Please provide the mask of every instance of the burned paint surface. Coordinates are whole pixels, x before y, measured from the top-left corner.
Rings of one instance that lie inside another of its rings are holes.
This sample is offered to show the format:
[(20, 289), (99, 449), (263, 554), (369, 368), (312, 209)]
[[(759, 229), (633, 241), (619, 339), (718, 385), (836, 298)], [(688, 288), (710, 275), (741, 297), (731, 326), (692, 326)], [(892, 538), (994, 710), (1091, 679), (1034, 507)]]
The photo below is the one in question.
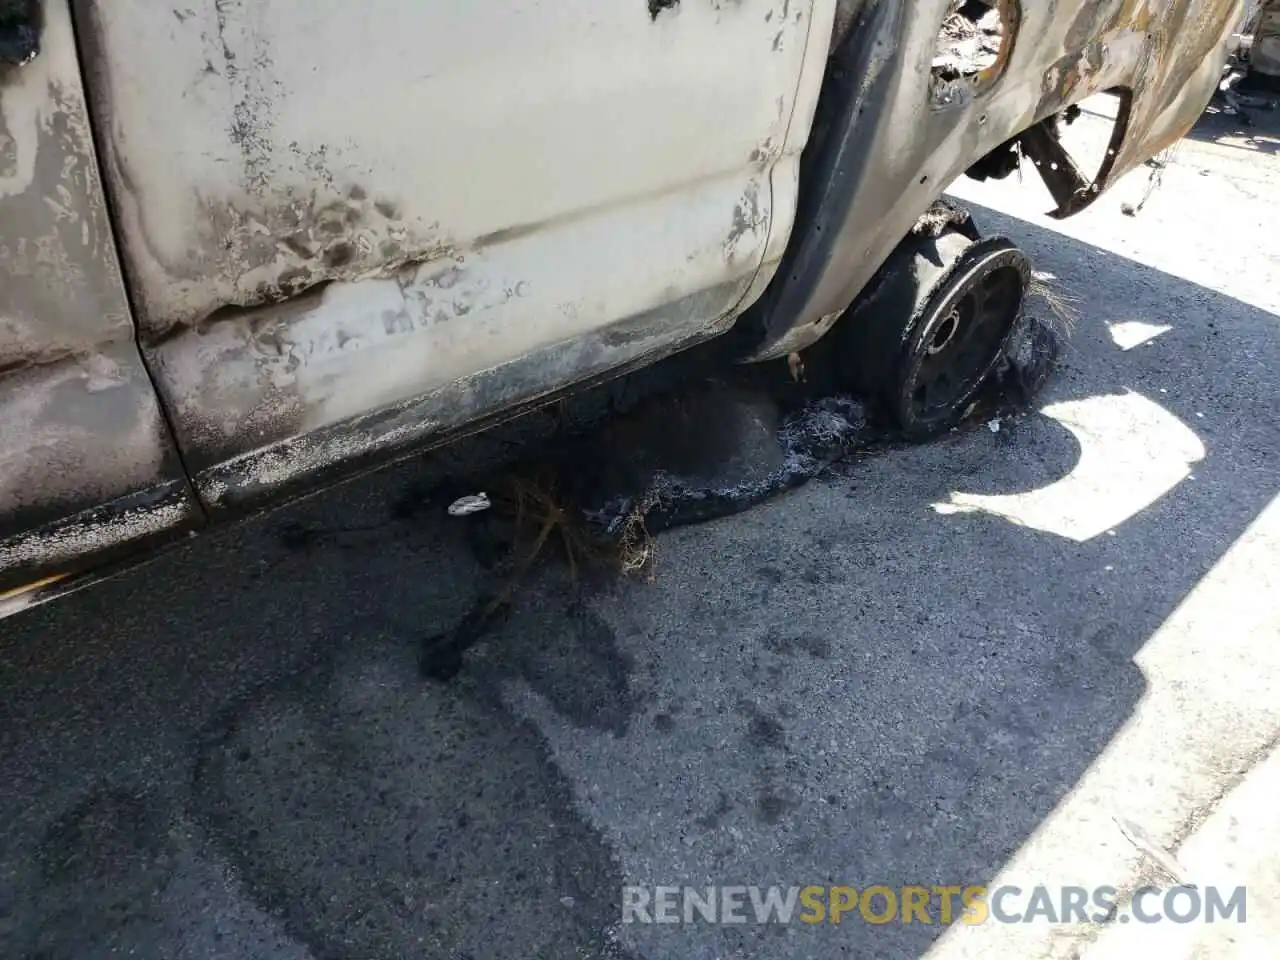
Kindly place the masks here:
[[(732, 322), (732, 308), (745, 294), (749, 282), (744, 280), (706, 291), (627, 320), (611, 328), (532, 351), (493, 368), (449, 382), (410, 401), (382, 407), (369, 415), (299, 432), (237, 457), (216, 456), (193, 464), (193, 481), (203, 504), (213, 514), (242, 512), (269, 497), (290, 496), (325, 481), (385, 462), (389, 455), (447, 442), (463, 430), (475, 430), (555, 398), (557, 391), (583, 386), (608, 374), (641, 366), (724, 331)], [(689, 316), (715, 315), (719, 310), (720, 321), (673, 343), (666, 334), (674, 326), (688, 329), (680, 321)]]
[[(440, 0), (396, 2), (371, 10), (294, 5), (280, 12), (245, 0), (192, 0), (175, 17), (156, 17), (146, 0), (76, 0), (86, 64), (143, 350), (192, 478), (208, 507), (243, 506), (313, 477), (444, 438), (478, 418), (499, 417), (570, 385), (723, 332), (778, 267), (794, 216), (798, 161), (817, 100), (835, 0), (685, 0), (650, 15), (642, 4), (603, 10), (589, 0), (533, 8), (512, 0), (488, 0), (488, 13)], [(363, 36), (379, 55), (350, 57)]]
[(66, 4), (45, 3), (41, 55), (22, 67), (0, 68), (0, 590), (40, 575), (51, 566), (61, 569), (78, 555), (150, 536), (180, 519), (192, 506), (169, 503), (153, 512), (145, 501), (131, 501), (124, 512), (94, 511), (102, 504), (182, 482), (181, 469), (149, 379), (138, 354), (97, 167)]
[(95, 163), (87, 117), (75, 84), (56, 74), (55, 50), (0, 82), (0, 264), (6, 280), (0, 290), (0, 370), (53, 362), (86, 351), (99, 343), (131, 339), (132, 331)]
[[(55, 521), (0, 540), (0, 581), (5, 590), (38, 581), (46, 570), (75, 574), (175, 539), (182, 529), (192, 526), (195, 520), (190, 495), (185, 481), (175, 480), (136, 494), (111, 500), (61, 516)], [(73, 579), (51, 583), (55, 591), (79, 584)], [(16, 611), (0, 606), (0, 617)]]
[[(377, 194), (361, 182), (359, 165), (350, 162), (351, 144), (329, 144), (323, 130), (300, 143), (276, 121), (287, 91), (275, 68), (267, 11), (261, 5), (231, 0), (211, 0), (182, 11), (168, 24), (168, 41), (188, 56), (172, 64), (182, 100), (214, 121), (204, 132), (200, 156), (205, 167), (235, 169), (235, 189), (220, 189), (211, 178), (196, 178), (183, 202), (150, 196), (146, 171), (134, 169), (115, 132), (132, 120), (151, 125), (145, 116), (152, 107), (146, 94), (132, 89), (118, 101), (112, 95), (124, 87), (102, 45), (110, 38), (102, 25), (103, 10), (93, 2), (77, 2), (77, 16), (83, 23), (89, 89), (106, 128), (104, 164), (115, 194), (134, 285), (135, 320), (146, 343), (218, 316), (219, 309), (280, 303), (330, 280), (352, 281), (389, 275), (407, 263), (429, 261), (449, 249), (434, 223), (420, 218), (407, 223), (397, 197)], [(308, 120), (322, 124), (328, 116), (318, 111)], [(191, 159), (179, 150), (179, 166)]]
[[(597, 257), (617, 257), (616, 224), (629, 223), (637, 250), (652, 250), (665, 233), (665, 207), (642, 219), (609, 219), (592, 230), (594, 255), (544, 262), (547, 240), (563, 234), (565, 247), (574, 245), (579, 223), (506, 241), (499, 249), (477, 249), (403, 267), (387, 278), (324, 285), (284, 303), (254, 310), (229, 311), (152, 347), (152, 367), (162, 394), (168, 399), (188, 467), (197, 473), (249, 451), (252, 462), (280, 463), (247, 485), (266, 494), (266, 477), (289, 477), (359, 450), (394, 447), (462, 427), (470, 417), (492, 413), (513, 402), (537, 396), (645, 355), (664, 352), (671, 341), (709, 336), (722, 331), (754, 278), (761, 251), (767, 248), (761, 190), (724, 185), (708, 202), (742, 221), (737, 260), (718, 242), (725, 224), (708, 219), (701, 247), (707, 251), (689, 263), (676, 249), (653, 259), (648, 272), (637, 271), (635, 284), (614, 293), (620, 320), (602, 325), (600, 308), (581, 295), (580, 271)], [(380, 438), (370, 433), (369, 423), (389, 423), (378, 411), (390, 414), (437, 395), (455, 396), (407, 433), (396, 426)], [(496, 383), (496, 373), (535, 356), (538, 360), (505, 388), (475, 391), (474, 382)], [(654, 290), (649, 284), (658, 276), (667, 286)], [(679, 262), (680, 273), (668, 273), (671, 261)], [(283, 443), (274, 455), (260, 449)]]
[(1059, 207), (1060, 214), (1078, 213), (1121, 176), (1172, 143), (1192, 126), (1217, 84), (1228, 38), (1238, 18), (1240, 0), (1174, 0), (1166, 5), (1140, 0), (1104, 0), (1078, 6), (1055, 2), (1018, 7), (1009, 0), (997, 5), (1005, 32), (997, 58), (939, 100), (928, 68), (938, 45), (938, 27), (954, 6), (947, 0), (908, 4), (897, 0), (862, 5), (832, 63), (815, 126), (817, 133), (802, 170), (799, 223), (777, 281), (745, 323), (759, 336), (753, 359), (779, 358), (814, 343), (853, 300), (921, 214), (949, 183), (994, 149), (1046, 118), (1103, 90), (1122, 90), (1126, 98), (1123, 128), (1094, 182)]
[[(723, 92), (728, 59), (706, 57), (704, 35), (747, 57), (758, 38), (764, 50), (775, 33), (758, 17), (774, 0), (741, 0), (662, 5), (678, 30), (675, 49), (644, 21), (621, 9), (604, 18), (587, 2), (571, 4), (552, 18), (509, 0), (490, 0), (497, 9), (486, 15), (437, 1), (372, 12), (291, 10), (281, 16), (248, 0), (197, 0), (176, 17), (156, 18), (145, 0), (77, 0), (91, 93), (104, 133), (104, 162), (118, 208), (139, 328), (147, 344), (204, 321), (224, 308), (277, 304), (324, 282), (388, 278), (406, 264), (424, 263), (520, 225), (540, 226), (634, 196), (671, 190), (681, 177), (724, 172), (737, 132), (724, 124), (721, 143), (705, 136), (705, 119), (689, 109), (685, 89), (712, 81)], [(809, 24), (793, 17), (782, 27), (795, 51), (735, 93), (725, 119), (752, 122), (777, 92), (793, 98)], [(621, 136), (601, 131), (591, 118), (606, 107), (629, 115), (631, 131)], [(379, 57), (351, 59), (352, 44), (376, 29)], [(601, 92), (581, 101), (580, 77), (597, 73)], [(686, 141), (698, 144), (683, 163), (665, 146)], [(537, 87), (525, 109), (510, 90)], [(787, 117), (775, 129), (755, 128), (782, 141)], [(140, 77), (170, 77), (161, 89)], [(487, 66), (493, 78), (481, 84), (475, 74)], [(834, 0), (815, 0), (823, 18)], [(503, 21), (496, 32), (480, 21)]]
[(737, 255), (738, 247), (743, 246), (750, 250), (758, 249), (760, 242), (768, 233), (768, 215), (761, 202), (759, 182), (752, 181), (748, 185), (741, 198), (734, 207), (732, 223), (724, 242), (723, 247), (726, 260), (732, 262)]

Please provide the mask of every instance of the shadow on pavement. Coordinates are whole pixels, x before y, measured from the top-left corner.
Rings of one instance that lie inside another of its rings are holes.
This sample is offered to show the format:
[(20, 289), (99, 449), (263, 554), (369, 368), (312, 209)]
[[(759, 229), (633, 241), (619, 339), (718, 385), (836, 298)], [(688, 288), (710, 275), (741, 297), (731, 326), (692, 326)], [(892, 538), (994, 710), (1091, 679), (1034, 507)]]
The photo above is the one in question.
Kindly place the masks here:
[[(617, 932), (620, 884), (978, 883), (987, 880), (1027, 839), (1126, 722), (1145, 685), (1131, 658), (1278, 491), (1272, 372), (1280, 363), (1275, 317), (1241, 302), (986, 209), (973, 210), (983, 227), (1012, 236), (1081, 300), (1073, 348), (1046, 399), (1057, 405), (1138, 396), (1187, 426), (1206, 450), (1193, 475), (1106, 534), (1079, 541), (980, 512), (937, 512), (954, 494), (1005, 495), (1051, 485), (1081, 464), (1081, 442), (1056, 420), (1030, 413), (992, 433), (980, 426), (931, 445), (864, 458), (739, 517), (665, 534), (652, 581), (570, 583), (553, 569), (525, 591), (504, 626), (468, 652), (463, 671), (447, 685), (421, 679), (416, 658), (423, 638), (450, 626), (473, 604), (481, 572), (460, 522), (422, 492), (440, 475), (440, 459), (405, 464), (168, 556), (128, 575), (0, 624), (0, 952), (9, 957), (84, 958), (131, 950), (140, 957), (506, 957), (919, 955), (938, 936), (938, 927), (633, 927)], [(1128, 352), (1112, 343), (1113, 324), (1172, 328)]]

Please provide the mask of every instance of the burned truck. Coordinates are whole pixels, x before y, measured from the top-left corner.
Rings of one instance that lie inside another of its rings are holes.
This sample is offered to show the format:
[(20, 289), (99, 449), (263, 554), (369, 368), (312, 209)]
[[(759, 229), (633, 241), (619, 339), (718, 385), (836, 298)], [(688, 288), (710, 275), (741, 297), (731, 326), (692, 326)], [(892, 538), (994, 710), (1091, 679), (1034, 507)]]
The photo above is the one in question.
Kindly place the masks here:
[[(1030, 273), (1026, 257), (1007, 239), (982, 237), (963, 215), (919, 225), (957, 176), (1006, 177), (1026, 161), (1048, 185), (1058, 218), (1082, 211), (1119, 178), (1183, 136), (1212, 96), (1240, 9), (1236, 0), (964, 0), (635, 0), (631, 3), (399, 0), (374, 5), (291, 0), (0, 0), (0, 590), (7, 610), (40, 600), (177, 538), (479, 429), (714, 339), (743, 364), (786, 363), (821, 343), (836, 344), (857, 387), (908, 437), (925, 437), (954, 423), (1009, 341)], [(1062, 143), (1063, 118), (1084, 99), (1106, 92), (1118, 100), (1111, 140), (1097, 169), (1083, 169)]]

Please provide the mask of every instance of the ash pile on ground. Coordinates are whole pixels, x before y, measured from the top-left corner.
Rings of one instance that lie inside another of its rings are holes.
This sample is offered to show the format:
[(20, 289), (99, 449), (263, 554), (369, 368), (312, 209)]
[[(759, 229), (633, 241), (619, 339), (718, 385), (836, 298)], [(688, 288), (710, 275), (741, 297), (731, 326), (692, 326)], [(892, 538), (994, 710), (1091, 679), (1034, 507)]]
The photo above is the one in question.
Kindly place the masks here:
[[(422, 660), (424, 676), (445, 681), (461, 670), (463, 653), (510, 612), (518, 590), (545, 561), (555, 560), (571, 581), (591, 569), (632, 573), (647, 569), (654, 557), (654, 534), (670, 528), (732, 516), (813, 479), (854, 456), (905, 443), (855, 397), (841, 389), (840, 364), (812, 355), (833, 337), (811, 347), (812, 375), (795, 379), (788, 364), (711, 366), (713, 375), (668, 378), (683, 387), (654, 391), (619, 411), (592, 418), (580, 433), (524, 442), (537, 453), (491, 471), (459, 476), (415, 501), (419, 506), (443, 510), (452, 497), (486, 491), (491, 507), (461, 518), (475, 555), (493, 580), (469, 615), (451, 631), (426, 639)], [(1002, 359), (956, 429), (975, 428), (995, 417), (1006, 418), (1026, 409), (1049, 379), (1064, 351), (1071, 318), (1067, 302), (1041, 282), (1033, 282), (1027, 303)]]
[[(472, 488), (489, 491), (495, 505), (481, 523), (492, 543), (482, 552), (495, 559), (519, 538), (518, 526), (571, 526), (581, 555), (637, 545), (659, 531), (736, 514), (808, 481), (856, 453), (893, 446), (904, 442), (841, 383), (839, 360), (819, 363), (814, 355), (809, 374), (797, 380), (786, 363), (741, 366), (724, 365), (678, 389), (657, 392), (575, 436), (539, 446), (539, 455), (504, 469), (500, 475), (469, 481)], [(1000, 363), (972, 403), (958, 430), (1027, 408), (1047, 382), (1063, 354), (1071, 318), (1062, 298), (1039, 281), (1033, 283), (1024, 309)], [(625, 570), (643, 566), (643, 556), (622, 561)]]
[[(570, 460), (581, 467), (560, 470), (564, 489), (593, 535), (612, 541), (635, 537), (638, 524), (648, 533), (735, 514), (811, 480), (852, 454), (901, 444), (893, 429), (879, 422), (855, 395), (831, 390), (833, 383), (770, 382), (744, 371), (737, 380), (724, 377), (707, 381), (680, 394), (659, 398), (584, 438)], [(971, 405), (965, 420), (970, 425), (1027, 408), (1046, 384), (1064, 351), (1069, 321), (1061, 310), (1035, 299), (1035, 290), (993, 375)]]
[[(1029, 407), (1046, 384), (1061, 361), (1074, 319), (1071, 306), (1057, 300), (1055, 294), (1047, 293), (1055, 302), (1045, 301), (1046, 293), (1040, 293), (1041, 302), (1033, 301), (1020, 317), (1007, 347), (978, 403), (996, 412), (1012, 412)], [(1032, 297), (1038, 296), (1033, 282)]]
[(566, 490), (580, 507), (584, 521), (595, 535), (612, 540), (635, 535), (638, 523), (649, 533), (737, 513), (809, 480), (869, 440), (870, 432), (862, 403), (847, 395), (816, 398), (788, 412), (768, 393), (721, 379), (706, 383), (673, 400), (662, 401), (606, 431), (583, 453), (600, 468), (567, 477)]

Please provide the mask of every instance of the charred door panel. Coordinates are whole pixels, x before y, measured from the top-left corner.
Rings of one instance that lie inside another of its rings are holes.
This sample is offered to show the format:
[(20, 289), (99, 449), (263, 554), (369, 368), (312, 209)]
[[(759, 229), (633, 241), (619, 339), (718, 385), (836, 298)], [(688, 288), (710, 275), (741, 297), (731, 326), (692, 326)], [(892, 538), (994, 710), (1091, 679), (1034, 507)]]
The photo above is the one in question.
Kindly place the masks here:
[(100, 181), (66, 3), (51, 0), (41, 5), (37, 52), (21, 63), (0, 64), (0, 591), (92, 561), (93, 556), (164, 534), (194, 516), (180, 464), (137, 348)]
[(82, 0), (78, 9), (142, 339), (201, 497), (211, 507), (254, 500), (325, 467), (405, 447), (562, 386), (720, 332), (773, 274), (794, 220), (798, 158), (811, 122), (831, 30), (835, 0), (683, 0), (671, 3), (528, 0), (188, 0), (162, 12), (149, 0)]

